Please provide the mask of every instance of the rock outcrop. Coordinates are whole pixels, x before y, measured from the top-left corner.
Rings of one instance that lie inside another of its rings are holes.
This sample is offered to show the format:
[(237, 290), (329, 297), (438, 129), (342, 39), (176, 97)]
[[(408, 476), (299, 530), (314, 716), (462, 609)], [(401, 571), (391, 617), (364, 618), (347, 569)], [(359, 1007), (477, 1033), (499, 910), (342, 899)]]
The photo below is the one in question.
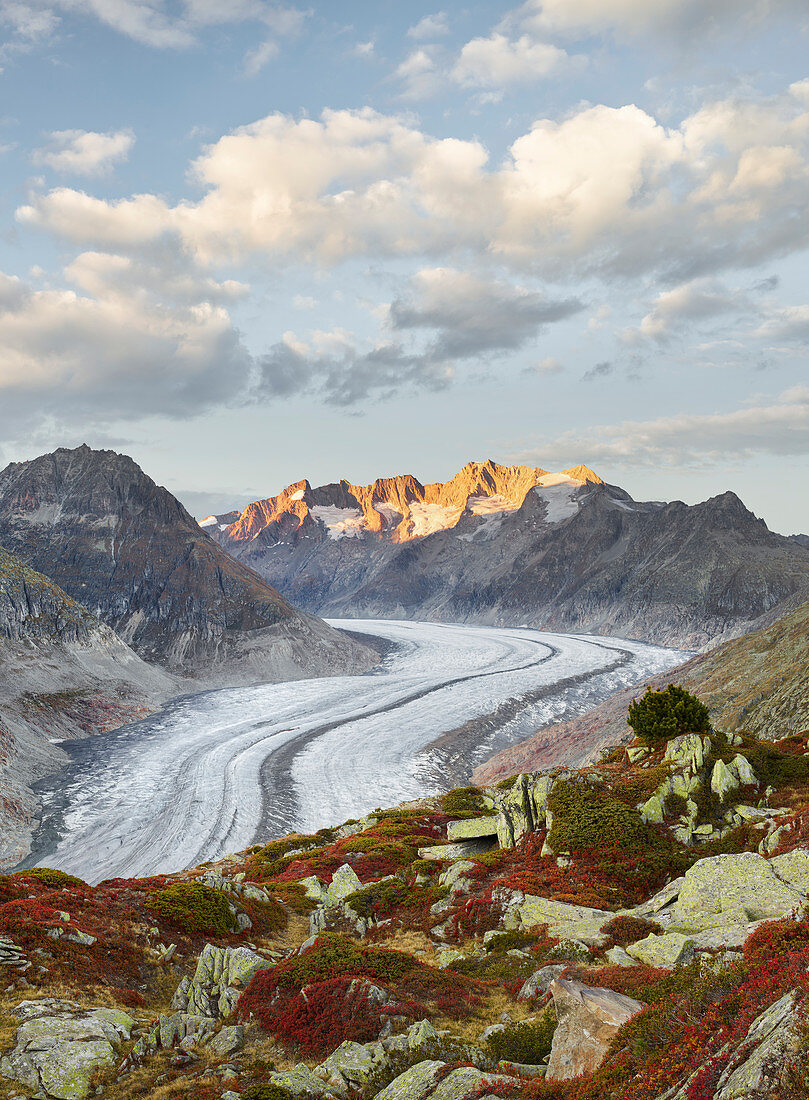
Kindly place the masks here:
[(142, 658), (207, 682), (253, 682), (369, 667), (375, 659), (368, 649), (310, 616), (300, 614), (257, 574), (222, 551), (169, 492), (149, 479), (130, 457), (83, 446), (72, 450), (61, 449), (28, 462), (10, 464), (0, 474), (0, 545), (46, 575), (116, 631)]
[(423, 485), (410, 475), (357, 486), (345, 481), (317, 488), (301, 480), (274, 497), (251, 504), (234, 523), (205, 526), (230, 553), (250, 565), (298, 606), (319, 614), (420, 618), (513, 625), (518, 622), (549, 629), (609, 634), (697, 649), (721, 635), (741, 633), (800, 591), (809, 591), (809, 547), (769, 531), (731, 492), (694, 506), (637, 502), (583, 466), (554, 474), (528, 467), (506, 467), (490, 462), (470, 463), (446, 484)]
[(27, 854), (38, 803), (30, 787), (34, 781), (59, 768), (66, 758), (58, 742), (109, 730), (124, 723), (144, 716), (180, 690), (179, 680), (144, 662), (107, 626), (50, 580), (0, 547), (0, 868), (12, 866)]
[(550, 987), (558, 1022), (553, 1041), (547, 1072), (548, 1080), (568, 1080), (593, 1071), (601, 1065), (618, 1030), (644, 1007), (642, 1003), (611, 990), (588, 986), (559, 977)]

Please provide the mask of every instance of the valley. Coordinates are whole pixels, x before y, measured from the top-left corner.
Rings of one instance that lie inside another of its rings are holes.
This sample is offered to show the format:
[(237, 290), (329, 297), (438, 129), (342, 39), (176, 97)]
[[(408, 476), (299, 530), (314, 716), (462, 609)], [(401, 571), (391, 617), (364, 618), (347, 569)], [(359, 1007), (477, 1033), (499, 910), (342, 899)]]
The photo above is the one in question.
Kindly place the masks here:
[(218, 690), (181, 697), (152, 717), (71, 746), (71, 763), (40, 790), (46, 809), (30, 860), (74, 874), (94, 883), (104, 878), (156, 874), (191, 866), (297, 829), (305, 832), (448, 787), (454, 735), (460, 736), (467, 764), (525, 736), (545, 721), (586, 711), (614, 691), (680, 664), (687, 654), (632, 641), (546, 633), (532, 630), (373, 620), (331, 620), (330, 626), (385, 639), (393, 649), (371, 673)]

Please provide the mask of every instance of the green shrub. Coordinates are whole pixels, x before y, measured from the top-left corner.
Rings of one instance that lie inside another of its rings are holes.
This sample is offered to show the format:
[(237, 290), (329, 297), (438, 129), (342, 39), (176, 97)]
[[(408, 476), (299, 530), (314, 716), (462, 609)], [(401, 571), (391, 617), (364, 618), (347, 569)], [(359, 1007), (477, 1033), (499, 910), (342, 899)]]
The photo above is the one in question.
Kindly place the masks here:
[(442, 799), (442, 810), (448, 815), (455, 818), (468, 818), (480, 816), (486, 813), (486, 809), (480, 788), (473, 786), (463, 788), (453, 789), (445, 794)]
[(553, 824), (549, 837), (549, 843), (555, 852), (570, 852), (586, 850), (639, 848), (650, 840), (651, 831), (636, 809), (606, 793), (603, 788), (596, 788), (575, 779), (555, 783), (548, 800), (548, 805), (553, 814)]
[(687, 733), (706, 733), (710, 731), (709, 710), (699, 699), (678, 685), (669, 684), (663, 691), (653, 691), (649, 687), (640, 700), (633, 700), (628, 709), (627, 723), (633, 730), (637, 739), (648, 745), (661, 744), (677, 736)]
[(17, 876), (34, 879), (51, 888), (62, 888), (66, 887), (79, 888), (86, 888), (87, 884), (81, 879), (58, 870), (45, 867), (33, 867), (16, 873)]
[(147, 908), (158, 914), (187, 934), (204, 934), (225, 935), (237, 930), (237, 922), (224, 895), (218, 891), (199, 882), (184, 882), (173, 884), (155, 893), (147, 902)]
[(525, 949), (537, 943), (537, 936), (533, 933), (514, 930), (503, 932), (491, 937), (485, 946), (486, 952), (494, 954), (503, 953), (513, 949)]
[(518, 1023), (508, 1025), (501, 1031), (496, 1032), (487, 1039), (487, 1046), (494, 1059), (532, 1065), (538, 1065), (548, 1057), (557, 1021), (553, 1012), (546, 1012), (537, 1020)]
[(241, 1094), (243, 1100), (295, 1100), (295, 1094), (277, 1084), (253, 1083), (246, 1088)]

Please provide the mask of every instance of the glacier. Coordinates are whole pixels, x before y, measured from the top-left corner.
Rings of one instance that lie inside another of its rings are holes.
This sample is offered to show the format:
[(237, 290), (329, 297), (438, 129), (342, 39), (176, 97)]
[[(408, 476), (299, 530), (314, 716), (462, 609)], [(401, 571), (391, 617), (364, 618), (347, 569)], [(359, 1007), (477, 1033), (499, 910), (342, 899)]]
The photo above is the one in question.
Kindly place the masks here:
[(368, 673), (217, 690), (181, 697), (145, 720), (70, 746), (71, 762), (65, 770), (42, 785), (43, 819), (29, 862), (59, 868), (95, 884), (106, 878), (142, 876), (180, 870), (295, 830), (307, 832), (448, 787), (432, 746), (461, 728), (473, 730), (477, 755), (529, 735), (544, 722), (589, 708), (612, 691), (682, 663), (690, 654), (623, 639), (548, 633), (524, 627), (505, 628), (406, 621), (332, 619), (331, 626), (384, 639), (391, 647), (379, 666)]

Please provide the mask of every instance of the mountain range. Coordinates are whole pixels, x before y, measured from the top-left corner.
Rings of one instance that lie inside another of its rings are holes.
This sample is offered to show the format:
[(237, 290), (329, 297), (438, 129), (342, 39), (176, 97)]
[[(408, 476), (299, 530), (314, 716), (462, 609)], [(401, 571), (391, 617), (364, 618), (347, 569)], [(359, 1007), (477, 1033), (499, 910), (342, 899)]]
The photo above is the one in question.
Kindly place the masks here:
[(554, 630), (607, 634), (695, 649), (755, 627), (766, 614), (809, 587), (809, 546), (772, 532), (731, 491), (691, 507), (683, 503), (639, 502), (583, 465), (557, 473), (524, 466), (502, 466), (490, 461), (469, 463), (448, 482), (423, 485), (410, 475), (379, 479), (363, 487), (344, 481), (314, 488), (303, 479), (276, 496), (257, 501), (238, 514), (208, 517), (201, 523), (231, 556), (251, 566), (294, 604), (314, 614), (425, 619), (506, 625), (523, 624)]

